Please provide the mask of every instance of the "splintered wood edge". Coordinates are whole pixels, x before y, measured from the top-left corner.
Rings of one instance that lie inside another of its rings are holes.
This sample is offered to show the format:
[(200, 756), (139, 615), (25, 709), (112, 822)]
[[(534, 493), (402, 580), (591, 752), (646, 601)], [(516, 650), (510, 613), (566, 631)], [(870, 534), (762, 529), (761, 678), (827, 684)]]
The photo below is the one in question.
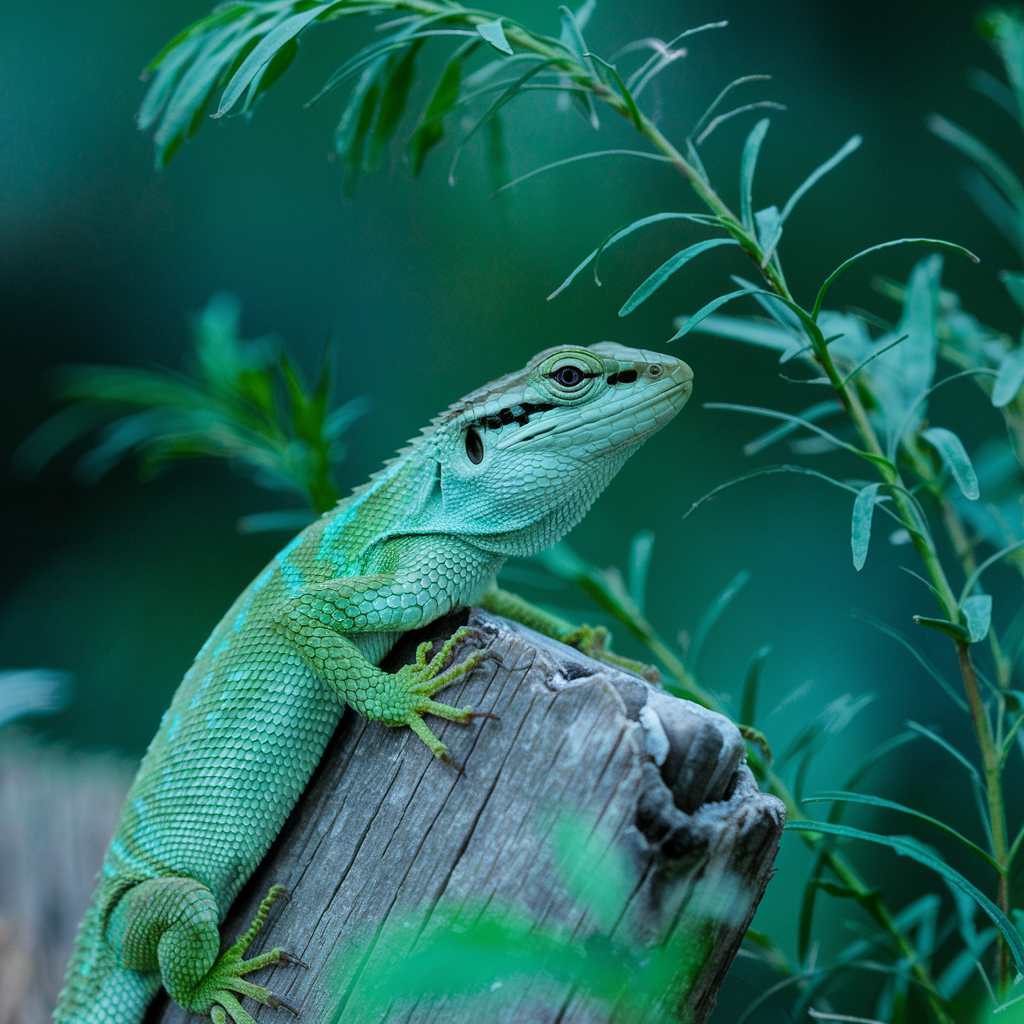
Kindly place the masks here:
[[(574, 1022), (606, 1020), (568, 984), (528, 985), (517, 996), (506, 989), (486, 1002), (459, 997), (404, 999), (389, 1013), (379, 1011), (379, 981), (439, 933), (469, 926), (484, 905), (526, 915), (539, 927), (554, 926), (581, 942), (600, 926), (553, 850), (565, 807), (602, 841), (586, 865), (598, 878), (603, 856), (624, 858), (636, 881), (622, 900), (610, 938), (650, 945), (683, 939), (696, 929), (709, 939), (702, 968), (661, 995), (688, 1020), (705, 1020), (769, 878), (784, 818), (782, 802), (760, 792), (743, 760), (746, 746), (730, 721), (521, 626), (473, 609), (404, 636), (383, 667), (393, 670), (410, 660), (424, 638), (440, 642), (467, 621), (493, 656), (443, 693), (444, 701), (496, 712), (502, 720), (440, 725), (435, 732), (467, 766), (465, 779), (438, 762), (409, 730), (390, 730), (347, 711), (316, 773), (268, 855), (230, 910), (223, 929), (225, 944), (244, 931), (271, 884), (285, 884), (291, 903), (279, 905), (248, 955), (280, 946), (309, 965), (308, 970), (281, 964), (252, 976), (314, 1023), (361, 1024), (368, 1020), (477, 1024), (483, 1005), (490, 1021)], [(146, 1018), (166, 1024), (190, 1018), (165, 998)], [(245, 1002), (258, 1021), (280, 1021), (288, 1014)]]

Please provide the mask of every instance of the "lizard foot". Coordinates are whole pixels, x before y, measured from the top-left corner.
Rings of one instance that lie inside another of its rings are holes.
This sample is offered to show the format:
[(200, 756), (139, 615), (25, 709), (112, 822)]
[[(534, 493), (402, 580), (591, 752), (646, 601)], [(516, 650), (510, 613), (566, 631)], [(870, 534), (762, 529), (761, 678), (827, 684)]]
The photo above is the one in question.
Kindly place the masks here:
[(432, 695), (470, 672), (483, 661), (494, 656), (489, 650), (474, 650), (456, 664), (448, 664), (455, 649), (468, 638), (479, 637), (480, 632), (472, 627), (462, 627), (430, 658), (432, 644), (424, 641), (417, 649), (415, 662), (400, 669), (394, 676), (396, 683), (405, 685), (406, 694), (405, 707), (402, 714), (389, 714), (385, 720), (388, 725), (410, 727), (427, 745), (438, 758), (454, 767), (463, 775), (462, 768), (449, 757), (446, 745), (436, 738), (423, 721), (422, 716), (428, 714), (465, 725), (475, 718), (497, 718), (492, 713), (475, 711), (470, 707), (458, 708), (434, 701)]
[(575, 629), (560, 634), (556, 638), (561, 642), (574, 647), (582, 653), (597, 660), (616, 665), (638, 674), (652, 684), (660, 683), (660, 671), (654, 666), (616, 654), (610, 648), (612, 640), (610, 632), (603, 626), (594, 627), (583, 625)]
[(252, 983), (241, 976), (278, 962), (307, 966), (299, 959), (277, 948), (248, 959), (243, 956), (265, 923), (271, 908), (277, 900), (289, 897), (284, 886), (274, 885), (261, 903), (255, 918), (247, 931), (219, 957), (196, 990), (194, 1007), (208, 1012), (214, 1024), (255, 1024), (254, 1018), (241, 1006), (238, 996), (246, 996), (272, 1008), (285, 1008), (298, 1017), (298, 1011), (267, 988)]

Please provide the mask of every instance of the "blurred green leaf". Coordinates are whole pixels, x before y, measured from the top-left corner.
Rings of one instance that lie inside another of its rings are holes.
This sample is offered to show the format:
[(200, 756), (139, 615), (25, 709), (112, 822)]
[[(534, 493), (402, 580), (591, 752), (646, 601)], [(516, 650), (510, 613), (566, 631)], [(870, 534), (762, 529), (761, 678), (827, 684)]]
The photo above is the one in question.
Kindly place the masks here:
[(990, 629), (992, 609), (992, 596), (987, 594), (980, 594), (966, 598), (962, 604), (961, 611), (966, 623), (971, 643), (977, 643), (985, 639)]
[[(717, 223), (717, 219), (708, 215), (667, 212), (652, 215), (639, 219), (607, 236), (600, 246), (591, 252), (573, 271), (554, 292), (547, 296), (548, 302), (560, 294), (593, 260), (595, 277), (597, 281), (597, 264), (604, 250), (640, 228), (666, 220), (686, 220), (702, 224)], [(604, 151), (597, 154), (586, 154), (587, 157), (617, 153), (622, 151)]]
[(773, 205), (754, 213), (754, 220), (757, 232), (758, 242), (762, 251), (765, 255), (762, 266), (766, 265), (769, 254), (773, 252), (781, 238), (783, 230), (783, 222), (777, 206)]
[(312, 8), (285, 18), (263, 37), (259, 42), (248, 54), (225, 88), (217, 110), (213, 117), (218, 118), (227, 114), (250, 85), (255, 77), (267, 66), (281, 48), (290, 43), (312, 21), (323, 13), (324, 7), (318, 4)]
[(721, 615), (750, 579), (750, 572), (744, 569), (740, 571), (716, 597), (704, 612), (695, 630), (687, 651), (685, 662), (687, 668), (693, 671), (707, 636)]
[(552, 59), (540, 60), (511, 83), (490, 105), (484, 113), (465, 134), (456, 147), (449, 173), (449, 180), (450, 184), (455, 184), (455, 169), (460, 155), (464, 147), (477, 132), (494, 114), (515, 97), (532, 77), (556, 62)]
[(892, 810), (909, 815), (934, 827), (956, 839), (998, 872), (1002, 873), (998, 862), (988, 853), (976, 844), (942, 821), (913, 808), (874, 795), (843, 791), (824, 791), (815, 796), (804, 798), (803, 803), (826, 802), (852, 803)]
[(1018, 971), (1024, 973), (1024, 939), (1002, 911), (984, 894), (958, 872), (952, 868), (934, 851), (908, 836), (890, 836), (873, 833), (843, 825), (824, 822), (804, 821), (790, 821), (783, 827), (787, 830), (802, 831), (861, 840), (885, 846), (931, 869), (972, 897), (990, 918), (1002, 934), (1012, 954)]
[(770, 125), (770, 118), (762, 118), (753, 128), (746, 139), (742, 153), (740, 179), (741, 217), (742, 223), (749, 231), (754, 228), (752, 209), (752, 191), (755, 172), (759, 151)]
[(645, 613), (646, 593), (649, 567), (654, 544), (654, 533), (648, 530), (643, 530), (636, 533), (631, 540), (627, 580), (628, 591), (634, 602), (641, 613)]
[(406, 151), (414, 177), (420, 174), (427, 152), (443, 139), (443, 118), (450, 113), (458, 100), (461, 87), (463, 62), (477, 44), (471, 41), (457, 49), (446, 65), (429, 101), (420, 123), (409, 141)]
[(287, 355), (279, 352), (264, 339), (246, 343), (238, 337), (239, 308), (232, 296), (217, 295), (196, 320), (194, 340), (198, 377), (190, 377), (167, 371), (96, 367), (74, 368), (65, 372), (61, 396), (77, 402), (40, 427), (23, 445), (24, 461), (38, 467), (85, 434), (98, 429), (96, 445), (79, 460), (77, 471), (86, 482), (95, 482), (126, 456), (140, 455), (144, 475), (151, 475), (173, 460), (209, 457), (236, 460), (252, 469), (261, 485), (290, 488), (306, 495), (317, 514), (328, 510), (339, 498), (330, 474), (344, 452), (337, 439), (366, 408), (366, 400), (356, 400), (336, 410), (329, 410), (329, 372), (322, 364), (313, 389), (307, 388)]
[(752, 726), (756, 720), (756, 709), (759, 686), (764, 664), (771, 651), (770, 645), (764, 645), (756, 652), (748, 665), (745, 676), (741, 699), (739, 722)]
[(476, 32), (495, 49), (508, 55), (513, 55), (513, 50), (505, 36), (502, 26), (502, 19), (498, 18), (494, 21), (476, 25)]
[(883, 622), (861, 611), (854, 611), (854, 617), (868, 624), (894, 639), (908, 650), (911, 654), (942, 688), (961, 711), (965, 712), (969, 710), (968, 705), (944, 677), (915, 645), (910, 642), (902, 633)]
[(1015, 399), (1024, 384), (1024, 346), (1007, 351), (999, 365), (998, 373), (993, 388), (991, 397), (992, 405), (997, 408), (1003, 408)]
[(919, 624), (945, 633), (954, 639), (966, 643), (970, 643), (970, 633), (965, 627), (959, 624), (943, 619), (914, 615), (912, 619)]
[(738, 245), (737, 240), (730, 238), (713, 238), (696, 243), (677, 253), (664, 263), (638, 287), (620, 309), (618, 315), (623, 318), (634, 310), (667, 281), (669, 277), (696, 256), (706, 251), (726, 245)]
[(1008, 165), (987, 146), (970, 133), (938, 114), (931, 114), (926, 122), (930, 130), (972, 160), (991, 180), (1018, 212), (1024, 212), (1024, 186)]
[(936, 449), (965, 497), (971, 500), (976, 500), (980, 493), (977, 476), (970, 459), (962, 442), (954, 432), (942, 427), (931, 427), (922, 432), (922, 437)]
[(865, 563), (869, 545), (874, 507), (878, 500), (879, 483), (874, 483), (866, 486), (859, 491), (854, 501), (851, 534), (853, 563), (856, 570), (860, 571)]
[(400, 57), (393, 55), (389, 60), (388, 70), (382, 75), (382, 92), (364, 166), (367, 173), (377, 169), (405, 110), (408, 95), (414, 77), (416, 56), (423, 43), (423, 39), (417, 39), (408, 46)]
[(0, 730), (11, 722), (23, 717), (49, 714), (59, 711), (67, 704), (70, 687), (70, 676), (62, 672), (45, 669), (0, 671)]

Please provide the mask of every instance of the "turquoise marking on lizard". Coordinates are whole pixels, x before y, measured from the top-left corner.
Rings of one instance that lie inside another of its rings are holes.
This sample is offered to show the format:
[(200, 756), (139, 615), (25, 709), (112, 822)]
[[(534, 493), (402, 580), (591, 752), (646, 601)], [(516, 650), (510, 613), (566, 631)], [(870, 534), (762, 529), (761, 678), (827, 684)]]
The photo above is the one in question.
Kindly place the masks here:
[(541, 551), (571, 529), (637, 446), (676, 415), (689, 397), (693, 373), (677, 359), (606, 342), (588, 348), (562, 346), (542, 352), (522, 370), (502, 377), (452, 405), (366, 484), (294, 539), (236, 601), (204, 645), (172, 701), (129, 792), (91, 907), (83, 921), (54, 1019), (60, 1024), (137, 1024), (160, 985), (185, 1009), (210, 1015), (217, 1024), (254, 1024), (239, 997), (278, 1007), (279, 999), (244, 976), (273, 962), (293, 960), (278, 948), (246, 961), (244, 954), (282, 889), (273, 887), (248, 932), (222, 954), (218, 923), (273, 841), (315, 768), (346, 704), (386, 726), (409, 726), (437, 757), (449, 762), (448, 751), (423, 721), (424, 713), (465, 724), (475, 713), (436, 702), (431, 696), (479, 663), (481, 651), (446, 667), (466, 631), (458, 631), (430, 661), (422, 644), (416, 662), (391, 675), (376, 667), (400, 635), (464, 604), (477, 603), (597, 653), (607, 635), (584, 627), (577, 630), (496, 587), (495, 574), (508, 557)]

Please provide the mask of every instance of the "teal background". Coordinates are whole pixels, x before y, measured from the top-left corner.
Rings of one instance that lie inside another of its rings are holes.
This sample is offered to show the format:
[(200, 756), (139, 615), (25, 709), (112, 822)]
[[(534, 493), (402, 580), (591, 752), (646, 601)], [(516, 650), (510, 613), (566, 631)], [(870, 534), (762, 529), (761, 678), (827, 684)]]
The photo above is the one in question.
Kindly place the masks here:
[[(353, 428), (338, 482), (353, 487), (448, 402), (554, 343), (604, 340), (658, 349), (672, 333), (671, 321), (731, 287), (727, 274), (753, 271), (728, 248), (702, 256), (628, 319), (615, 314), (635, 286), (667, 256), (702, 234), (695, 226), (661, 225), (633, 237), (603, 258), (600, 289), (587, 274), (550, 304), (544, 298), (586, 254), (617, 226), (654, 211), (701, 209), (682, 179), (669, 168), (624, 158), (583, 163), (533, 178), (493, 201), (481, 145), (466, 148), (454, 189), (446, 182), (452, 134), (414, 180), (400, 151), (343, 202), (340, 169), (328, 158), (342, 97), (303, 109), (326, 75), (370, 36), (369, 24), (340, 21), (307, 34), (293, 66), (252, 117), (210, 121), (161, 174), (153, 171), (151, 142), (131, 122), (145, 90), (137, 73), (170, 36), (208, 9), (206, 3), (55, 2), (44, 6), (0, 5), (0, 474), (3, 545), (0, 560), (0, 669), (46, 667), (71, 672), (75, 689), (67, 710), (34, 723), (40, 734), (79, 746), (142, 753), (181, 674), (223, 610), (283, 542), (279, 535), (240, 536), (238, 516), (291, 504), (220, 465), (187, 465), (141, 487), (128, 466), (88, 490), (74, 482), (68, 457), (28, 481), (8, 470), (16, 445), (56, 407), (49, 397), (54, 367), (69, 363), (183, 364), (190, 318), (217, 290), (233, 290), (243, 302), (243, 335), (277, 334), (311, 371), (327, 338), (335, 345), (336, 398), (371, 395), (376, 408)], [(899, 566), (917, 567), (911, 549), (888, 546), (880, 528), (862, 573), (850, 565), (848, 496), (801, 477), (772, 477), (741, 486), (681, 519), (694, 499), (755, 464), (806, 460), (780, 448), (748, 461), (740, 451), (767, 423), (701, 407), (721, 400), (798, 410), (821, 398), (817, 390), (781, 381), (774, 356), (729, 342), (693, 335), (672, 348), (695, 368), (695, 395), (683, 415), (630, 462), (570, 540), (579, 553), (601, 565), (624, 564), (631, 535), (649, 527), (657, 536), (648, 597), (652, 618), (667, 637), (694, 627), (709, 602), (743, 568), (753, 576), (705, 645), (699, 674), (710, 690), (735, 696), (750, 654), (771, 643), (761, 701), (763, 715), (808, 681), (812, 684), (762, 723), (777, 749), (831, 699), (872, 691), (876, 701), (829, 747), (807, 789), (835, 787), (852, 761), (915, 717), (968, 744), (966, 724), (904, 650), (849, 616), (858, 607), (910, 633), (912, 613), (934, 614), (930, 595)], [(964, 161), (924, 129), (933, 109), (964, 125), (1019, 162), (1021, 146), (1005, 115), (965, 85), (972, 64), (999, 73), (996, 58), (972, 31), (973, 3), (858, 3), (645, 0), (627, 5), (605, 1), (587, 29), (588, 44), (606, 56), (631, 39), (728, 18), (729, 28), (692, 38), (689, 56), (660, 77), (662, 130), (676, 141), (723, 85), (743, 73), (769, 73), (774, 81), (744, 86), (737, 98), (779, 100), (755, 182), (755, 205), (781, 204), (806, 174), (858, 131), (865, 145), (803, 199), (780, 246), (790, 286), (808, 305), (821, 278), (851, 253), (885, 239), (914, 235), (950, 238), (980, 254), (980, 267), (949, 256), (945, 281), (983, 321), (1016, 333), (1018, 318), (994, 273), (1016, 257), (957, 185)], [(629, 126), (605, 112), (599, 133), (536, 93), (508, 107), (505, 125), (512, 174), (585, 150), (638, 146)], [(968, 790), (939, 753), (916, 745), (875, 772), (870, 787), (977, 833)], [(792, 946), (804, 851), (788, 837), (757, 925)], [(905, 278), (920, 250), (888, 252), (849, 274), (830, 294), (831, 307), (863, 306), (895, 319), (896, 309), (868, 287), (873, 273)], [(937, 398), (931, 419), (957, 428), (971, 449), (1001, 425), (980, 395), (968, 385)], [(735, 205), (738, 155), (756, 112), (724, 124), (703, 147), (704, 160), (727, 201)], [(557, 35), (555, 4), (510, 0), (500, 11)], [(996, 569), (996, 620), (1003, 627), (1011, 615), (1012, 575)], [(808, 463), (840, 477), (864, 475), (848, 458), (832, 455)], [(951, 653), (939, 637), (914, 636), (955, 680)], [(531, 595), (595, 619), (573, 593), (536, 591)], [(439, 49), (429, 56), (411, 104), (413, 117), (427, 101), (422, 82), (439, 66)], [(885, 887), (894, 858), (859, 853)], [(932, 885), (922, 877), (919, 889), (886, 890), (898, 906)], [(721, 1020), (742, 1003), (747, 991), (725, 993)]]

